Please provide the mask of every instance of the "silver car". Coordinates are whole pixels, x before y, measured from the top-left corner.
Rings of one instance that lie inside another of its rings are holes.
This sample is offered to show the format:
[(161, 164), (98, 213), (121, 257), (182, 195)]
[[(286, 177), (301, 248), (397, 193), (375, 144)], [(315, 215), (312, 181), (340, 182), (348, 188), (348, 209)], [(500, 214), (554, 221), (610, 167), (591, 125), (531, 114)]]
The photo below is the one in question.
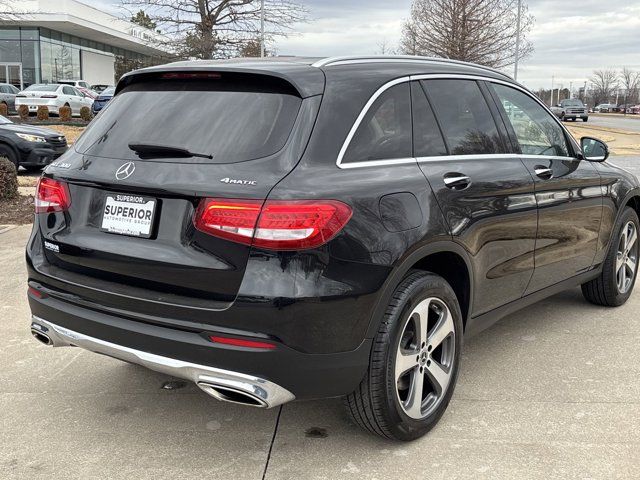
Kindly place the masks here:
[(7, 105), (9, 111), (11, 112), (16, 110), (15, 103), (15, 98), (19, 91), (16, 87), (10, 84), (4, 83), (0, 83), (0, 104), (3, 104)]

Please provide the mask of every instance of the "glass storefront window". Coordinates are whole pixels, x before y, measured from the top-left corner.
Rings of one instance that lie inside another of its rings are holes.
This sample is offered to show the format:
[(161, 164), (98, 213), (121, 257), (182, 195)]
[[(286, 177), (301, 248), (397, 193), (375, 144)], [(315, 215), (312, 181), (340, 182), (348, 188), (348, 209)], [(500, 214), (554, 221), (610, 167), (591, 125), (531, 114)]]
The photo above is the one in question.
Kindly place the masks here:
[(21, 62), (20, 40), (4, 40), (0, 39), (0, 58), (2, 62)]
[(21, 57), (23, 78), (23, 82), (25, 87), (40, 81), (40, 51), (38, 42), (34, 41), (21, 41)]
[(40, 41), (41, 57), (41, 83), (53, 83), (53, 70), (52, 66), (53, 62), (52, 58), (52, 47), (51, 43), (44, 41)]

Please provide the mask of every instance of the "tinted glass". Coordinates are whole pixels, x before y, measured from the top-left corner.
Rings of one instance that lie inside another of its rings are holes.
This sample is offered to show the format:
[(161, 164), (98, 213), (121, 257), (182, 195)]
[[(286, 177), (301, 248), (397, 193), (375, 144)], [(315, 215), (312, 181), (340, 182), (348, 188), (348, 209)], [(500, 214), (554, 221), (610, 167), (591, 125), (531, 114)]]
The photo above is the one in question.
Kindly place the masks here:
[(6, 86), (2, 85), (0, 85), (0, 93), (10, 93), (10, 89)]
[(564, 132), (553, 117), (534, 99), (522, 92), (513, 88), (494, 83), (493, 87), (504, 109), (516, 135), (522, 153), (529, 155), (548, 155), (569, 156), (569, 150)]
[(505, 150), (487, 103), (475, 81), (467, 80), (445, 79), (447, 80), (431, 80), (423, 81), (426, 90), (447, 142), (451, 155), (504, 153)]
[(573, 106), (582, 107), (583, 105), (582, 101), (574, 99), (570, 99), (572, 100), (565, 100), (561, 101), (561, 105), (566, 106)]
[(76, 93), (74, 89), (72, 87), (68, 86), (64, 86), (63, 89), (63, 93), (66, 95), (76, 95)]
[(412, 157), (410, 88), (409, 83), (402, 83), (386, 90), (372, 105), (360, 124), (343, 158), (344, 163), (389, 159), (408, 158)]
[(24, 90), (29, 91), (38, 91), (53, 92), (57, 91), (57, 90), (59, 86), (55, 84), (51, 85), (47, 85), (40, 84), (36, 85), (31, 85)]
[(441, 156), (447, 154), (445, 143), (430, 105), (420, 83), (416, 82), (412, 82), (412, 96), (413, 128), (414, 156), (418, 157), (435, 156)]
[(101, 95), (105, 96), (112, 95), (115, 93), (115, 87), (109, 87), (107, 88), (101, 92)]
[(230, 163), (244, 161), (268, 156), (277, 152), (284, 146), (292, 129), (302, 100), (289, 89), (270, 88), (267, 80), (249, 83), (233, 79), (229, 82), (172, 80), (134, 84), (120, 92), (88, 128), (76, 144), (76, 150), (91, 155), (124, 159), (138, 159), (136, 153), (127, 147), (129, 143), (141, 143), (179, 147), (195, 153), (213, 155), (213, 160), (197, 158), (181, 160), (187, 162)]

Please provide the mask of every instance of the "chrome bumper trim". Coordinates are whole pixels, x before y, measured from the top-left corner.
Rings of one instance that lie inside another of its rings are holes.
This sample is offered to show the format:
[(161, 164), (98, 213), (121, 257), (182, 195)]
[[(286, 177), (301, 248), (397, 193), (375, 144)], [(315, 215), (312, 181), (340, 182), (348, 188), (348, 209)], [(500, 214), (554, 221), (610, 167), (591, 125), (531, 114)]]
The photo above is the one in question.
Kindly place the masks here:
[(233, 390), (239, 390), (255, 398), (260, 405), (267, 408), (275, 407), (295, 399), (294, 395), (283, 387), (264, 379), (246, 374), (203, 365), (195, 364), (126, 347), (85, 335), (54, 324), (37, 316), (32, 316), (32, 323), (31, 328), (37, 330), (50, 338), (53, 347), (74, 346), (140, 365), (168, 375), (192, 381), (202, 388), (202, 385), (217, 385)]

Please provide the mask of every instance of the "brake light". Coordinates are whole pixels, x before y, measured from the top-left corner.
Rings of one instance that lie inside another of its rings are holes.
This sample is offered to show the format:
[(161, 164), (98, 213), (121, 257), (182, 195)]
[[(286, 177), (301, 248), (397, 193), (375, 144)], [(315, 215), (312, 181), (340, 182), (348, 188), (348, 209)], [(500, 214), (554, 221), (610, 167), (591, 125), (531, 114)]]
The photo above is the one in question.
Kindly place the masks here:
[(216, 336), (209, 336), (210, 340), (215, 343), (218, 343), (226, 345), (237, 346), (247, 348), (270, 349), (275, 349), (276, 345), (271, 343), (249, 340), (226, 337)]
[(67, 211), (71, 204), (71, 199), (67, 184), (50, 178), (42, 178), (39, 180), (35, 200), (35, 213), (45, 213)]
[(346, 224), (351, 217), (352, 211), (348, 205), (334, 200), (304, 200), (300, 201), (278, 200), (269, 200), (263, 203), (257, 200), (235, 200), (206, 198), (201, 201), (194, 218), (195, 227), (199, 230), (212, 235), (237, 242), (273, 250), (298, 250), (318, 247), (332, 239)]
[(177, 72), (173, 73), (166, 73), (162, 74), (160, 78), (165, 79), (217, 79), (221, 78), (221, 75), (217, 73), (195, 72)]

